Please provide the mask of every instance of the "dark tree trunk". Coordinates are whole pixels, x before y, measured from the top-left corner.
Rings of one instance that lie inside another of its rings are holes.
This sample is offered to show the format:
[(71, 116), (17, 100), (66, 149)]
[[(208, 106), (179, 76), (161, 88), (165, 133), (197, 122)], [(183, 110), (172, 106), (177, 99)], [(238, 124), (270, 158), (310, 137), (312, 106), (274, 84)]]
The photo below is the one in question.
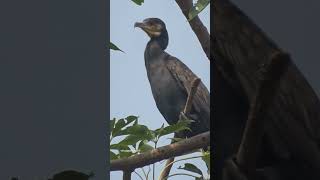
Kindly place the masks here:
[[(214, 91), (213, 111), (214, 117), (213, 129), (215, 148), (213, 165), (219, 180), (221, 173), (221, 166), (226, 157), (237, 152), (240, 141), (239, 133), (242, 133), (249, 108), (248, 102), (252, 102), (256, 94), (260, 78), (258, 71), (269, 63), (270, 58), (273, 54), (282, 50), (271, 40), (244, 14), (228, 0), (213, 0), (213, 24), (212, 52), (214, 61), (219, 73), (223, 76), (220, 78), (221, 83), (220, 87), (213, 87)], [(261, 156), (258, 164), (262, 167), (272, 167), (272, 173), (278, 174), (285, 173), (280, 177), (287, 177), (290, 179), (298, 179), (299, 174), (305, 178), (310, 177), (309, 179), (319, 179), (320, 167), (320, 103), (318, 98), (313, 90), (301, 73), (293, 63), (291, 63), (286, 74), (284, 75), (282, 83), (276, 96), (265, 118), (266, 125)], [(290, 161), (290, 166), (286, 165)]]

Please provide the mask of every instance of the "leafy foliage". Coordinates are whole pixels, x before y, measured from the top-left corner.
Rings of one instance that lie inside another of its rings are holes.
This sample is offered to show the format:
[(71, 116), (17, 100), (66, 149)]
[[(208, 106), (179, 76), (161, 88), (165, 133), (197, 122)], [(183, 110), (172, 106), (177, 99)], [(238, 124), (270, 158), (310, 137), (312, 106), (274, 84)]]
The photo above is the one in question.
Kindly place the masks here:
[[(110, 145), (110, 156), (111, 160), (130, 156), (139, 153), (151, 150), (155, 148), (158, 141), (161, 137), (166, 135), (185, 130), (190, 130), (188, 126), (192, 122), (189, 120), (183, 120), (179, 121), (175, 124), (164, 127), (164, 123), (160, 128), (153, 130), (149, 129), (147, 126), (139, 124), (137, 116), (127, 116), (129, 117), (118, 119), (113, 119), (109, 122), (111, 127), (110, 140), (111, 141), (116, 137), (122, 137), (123, 139), (117, 143)], [(154, 146), (151, 146), (150, 143), (154, 143)]]
[[(171, 134), (177, 132), (190, 130), (189, 125), (193, 121), (186, 118), (182, 118), (175, 124), (164, 127), (164, 123), (160, 128), (153, 130), (149, 129), (147, 126), (139, 124), (137, 116), (128, 116), (127, 118), (115, 120), (117, 119), (110, 120), (111, 133), (110, 136), (110, 142), (116, 137), (124, 137), (120, 142), (110, 145), (110, 159), (113, 160), (121, 158), (129, 157), (135, 154), (141, 153), (152, 150), (157, 148), (157, 143), (160, 138), (166, 135)], [(190, 21), (205, 9), (209, 4), (211, 0), (198, 0), (195, 4), (190, 10), (188, 15), (189, 21)], [(202, 172), (196, 165), (189, 163), (185, 163), (184, 166), (180, 166), (178, 169), (184, 170), (193, 173), (197, 174), (197, 176), (189, 175), (195, 178), (197, 180), (201, 180), (205, 179), (205, 178)], [(210, 151), (202, 152), (201, 158), (206, 164), (208, 168), (208, 173), (210, 176), (210, 153)], [(121, 51), (117, 46), (110, 42), (110, 49)], [(140, 6), (145, 0), (131, 0), (136, 4)], [(177, 142), (183, 139), (180, 138), (171, 138), (173, 142)], [(142, 170), (147, 180), (149, 172), (146, 174), (143, 168)], [(153, 142), (154, 146), (149, 145)], [(139, 175), (141, 179), (143, 178)]]
[(114, 44), (111, 42), (109, 42), (109, 48), (113, 50), (118, 51), (125, 52), (123, 51)]
[(144, 3), (144, 0), (132, 0), (135, 4), (139, 5), (143, 5), (141, 4)]
[[(186, 118), (182, 118), (175, 124), (166, 126), (166, 128), (163, 123), (161, 127), (154, 130), (150, 129), (146, 126), (138, 123), (139, 116), (129, 116), (125, 118), (115, 119), (111, 119), (109, 123), (111, 128), (110, 135), (110, 159), (112, 160), (124, 158), (129, 157), (133, 155), (146, 152), (157, 148), (157, 143), (161, 137), (177, 132), (190, 130), (189, 126), (192, 120)], [(179, 169), (187, 171), (192, 174), (197, 174), (196, 179), (205, 179), (203, 174), (201, 170), (195, 165), (190, 163), (186, 163), (182, 166), (178, 167)], [(210, 162), (210, 151), (203, 151), (201, 158), (206, 164), (208, 168), (208, 172), (209, 174)], [(171, 138), (176, 142), (182, 140), (182, 138)], [(118, 137), (117, 143), (113, 143), (114, 138)], [(184, 160), (190, 159), (189, 157)], [(181, 159), (180, 161), (185, 159)], [(148, 179), (148, 177), (145, 178)]]
[(208, 169), (208, 174), (210, 174), (210, 151), (208, 150), (209, 151), (204, 151), (203, 154), (202, 160), (205, 162)]
[(189, 12), (188, 17), (189, 17), (189, 21), (190, 21), (195, 17), (201, 12), (209, 5), (210, 1), (211, 0), (198, 0), (193, 7)]
[(190, 163), (185, 163), (184, 166), (177, 167), (179, 168), (177, 169), (182, 169), (190, 172), (195, 173), (198, 175), (200, 175), (200, 177), (203, 177), (203, 173), (202, 172), (199, 168), (194, 165)]
[[(138, 116), (129, 116), (123, 119), (115, 119), (110, 120), (111, 133), (110, 134), (110, 143), (116, 137), (120, 137), (123, 139), (117, 143), (115, 143), (110, 145), (110, 159), (112, 160), (119, 159), (132, 156), (136, 154), (141, 153), (152, 150), (157, 148), (157, 143), (161, 137), (177, 132), (190, 130), (189, 126), (192, 121), (186, 118), (182, 118), (175, 124), (164, 127), (164, 123), (160, 128), (153, 130), (150, 129), (146, 126), (138, 123)], [(209, 4), (211, 0), (198, 0), (195, 4), (190, 10), (188, 15), (189, 21), (190, 21), (205, 9)], [(196, 165), (189, 163), (185, 163), (184, 165), (177, 168), (188, 172), (197, 174), (197, 176), (189, 175), (195, 178), (197, 180), (201, 180), (205, 179), (205, 178), (202, 172)], [(203, 152), (202, 159), (206, 164), (208, 168), (208, 173), (210, 176), (210, 153), (209, 151)], [(110, 42), (110, 49), (121, 51), (117, 46)], [(136, 4), (140, 6), (145, 0), (131, 0)], [(148, 179), (149, 171), (146, 174), (143, 168), (141, 168), (144, 174), (146, 180)], [(173, 142), (177, 142), (183, 139), (180, 138), (171, 138)], [(143, 178), (139, 175), (141, 179)], [(153, 146), (151, 145), (153, 142)]]

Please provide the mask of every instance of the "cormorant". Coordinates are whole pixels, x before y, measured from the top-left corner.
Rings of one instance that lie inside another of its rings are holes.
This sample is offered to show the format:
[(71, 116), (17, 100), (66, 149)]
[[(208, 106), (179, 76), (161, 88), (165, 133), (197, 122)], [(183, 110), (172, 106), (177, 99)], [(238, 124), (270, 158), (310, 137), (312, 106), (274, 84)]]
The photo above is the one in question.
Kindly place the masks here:
[[(144, 53), (145, 63), (147, 74), (150, 84), (153, 96), (155, 100), (157, 107), (167, 122), (171, 125), (175, 123), (179, 120), (179, 116), (185, 106), (193, 81), (197, 76), (183, 63), (178, 59), (165, 52), (168, 45), (169, 38), (165, 23), (161, 20), (157, 18), (147, 18), (142, 22), (138, 22), (133, 26), (141, 28), (151, 38), (147, 45)], [(178, 137), (182, 136), (189, 137), (208, 131), (210, 126), (210, 96), (208, 90), (201, 81), (200, 83), (192, 103), (192, 107), (190, 113), (186, 116), (193, 120), (190, 126), (191, 131), (186, 131), (181, 135), (176, 136)]]

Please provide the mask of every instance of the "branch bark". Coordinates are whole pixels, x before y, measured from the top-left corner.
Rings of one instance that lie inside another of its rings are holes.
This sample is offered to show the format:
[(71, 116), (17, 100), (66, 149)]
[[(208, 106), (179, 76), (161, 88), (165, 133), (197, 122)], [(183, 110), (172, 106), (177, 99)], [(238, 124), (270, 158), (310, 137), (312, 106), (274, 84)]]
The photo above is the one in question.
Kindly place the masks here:
[(199, 85), (201, 81), (200, 78), (197, 78), (193, 80), (191, 84), (192, 84), (189, 95), (188, 96), (183, 112), (183, 113), (187, 115), (190, 111), (192, 107), (192, 104), (195, 93), (196, 94), (198, 86)]
[[(197, 16), (190, 21), (189, 22), (190, 25), (192, 29), (196, 35), (202, 47), (202, 48), (206, 55), (209, 61), (210, 61), (211, 57), (210, 56), (210, 35), (207, 29), (203, 24), (199, 17)], [(176, 2), (182, 11), (182, 12), (188, 21), (188, 14), (190, 10), (193, 6), (193, 1), (191, 0), (176, 0)]]
[(264, 128), (266, 124), (264, 117), (267, 112), (268, 112), (270, 104), (274, 99), (274, 97), (277, 92), (280, 83), (286, 71), (291, 60), (288, 54), (282, 52), (278, 52), (272, 56), (270, 64), (264, 69), (261, 69), (262, 74), (259, 88), (257, 93), (255, 99), (252, 104), (249, 115), (245, 130), (243, 134), (241, 143), (236, 157), (236, 161), (239, 166), (245, 171), (244, 173), (248, 175), (249, 179), (254, 176), (259, 149), (261, 144), (264, 133)]
[(210, 142), (210, 132), (206, 132), (204, 133), (203, 133), (187, 139), (179, 141), (179, 142), (158, 148), (141, 154), (135, 155), (130, 157), (117, 160), (112, 160), (110, 164), (110, 171), (114, 171), (123, 170), (121, 171), (134, 170), (132, 169), (143, 167), (147, 165), (152, 164), (159, 161), (182, 155), (191, 151), (209, 146)]
[[(265, 132), (266, 142), (273, 156), (277, 159), (289, 159), (295, 162), (297, 167), (302, 168), (302, 166), (311, 168), (306, 168), (306, 172), (317, 173), (319, 178), (320, 166), (320, 110), (320, 102), (316, 94), (296, 66), (292, 62), (289, 66), (282, 85), (264, 118), (269, 121), (268, 125), (264, 128)], [(213, 42), (212, 51), (216, 63), (219, 70), (227, 81), (235, 91), (239, 92), (249, 102), (253, 102), (259, 86), (259, 77), (256, 72), (265, 64), (268, 64), (268, 61), (275, 52), (282, 51), (279, 47), (238, 8), (228, 0), (213, 0)], [(216, 118), (215, 123), (219, 123), (223, 121)], [(304, 166), (298, 163), (304, 161)], [(239, 119), (234, 119), (235, 124)], [(240, 142), (233, 142), (236, 144)]]
[(127, 171), (123, 171), (123, 180), (131, 180), (131, 176), (133, 171), (129, 170), (125, 170)]
[[(200, 148), (206, 147), (209, 145), (210, 137), (210, 132), (195, 136), (186, 140), (156, 149), (150, 152), (143, 154), (141, 154), (124, 159), (111, 161), (111, 171), (120, 170), (124, 170), (124, 177), (127, 177), (128, 169), (142, 167), (146, 165), (154, 163), (164, 159), (171, 158), (167, 163), (174, 160), (172, 157), (178, 156), (193, 150)], [(189, 23), (192, 29), (196, 35), (209, 61), (211, 60), (210, 51), (210, 37), (209, 33), (207, 29), (203, 24), (198, 16), (197, 16), (192, 19)], [(193, 5), (192, 0), (176, 0), (176, 2), (179, 6), (183, 13), (187, 20), (188, 18), (188, 14)], [(189, 112), (191, 107), (187, 106), (192, 102), (193, 95), (189, 95), (184, 111), (185, 115)], [(201, 79), (196, 79), (194, 83), (195, 85), (195, 91)], [(165, 177), (169, 174), (171, 166), (164, 172)]]
[[(187, 99), (183, 112), (186, 116), (189, 113), (192, 107), (192, 104), (195, 93), (196, 94), (198, 86), (199, 85), (201, 81), (200, 78), (197, 78), (193, 80), (190, 92)], [(171, 163), (174, 161), (174, 157), (167, 160), (165, 166), (166, 167), (162, 172), (159, 177), (160, 180), (164, 179), (169, 176), (170, 172), (171, 169), (173, 164)], [(176, 132), (174, 136), (175, 138), (176, 136)]]

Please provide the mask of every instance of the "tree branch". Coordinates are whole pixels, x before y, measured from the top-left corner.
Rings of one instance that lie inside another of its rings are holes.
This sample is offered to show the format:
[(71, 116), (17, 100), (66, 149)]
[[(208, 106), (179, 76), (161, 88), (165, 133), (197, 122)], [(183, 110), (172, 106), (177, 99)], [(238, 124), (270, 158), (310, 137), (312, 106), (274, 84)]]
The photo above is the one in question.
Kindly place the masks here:
[[(199, 85), (201, 81), (200, 78), (197, 78), (193, 80), (190, 92), (187, 99), (183, 112), (186, 116), (189, 113), (192, 107), (192, 104), (195, 93), (196, 94), (198, 86)], [(165, 168), (162, 172), (159, 177), (159, 180), (165, 179), (169, 176), (170, 172), (171, 169), (173, 164), (171, 163), (174, 161), (174, 157), (172, 158), (171, 158), (166, 161)], [(176, 132), (174, 136), (175, 138), (176, 136)]]
[[(199, 17), (197, 16), (190, 21), (189, 22), (190, 25), (192, 29), (196, 35), (202, 47), (202, 48), (206, 55), (209, 61), (210, 61), (211, 57), (210, 56), (210, 35), (207, 29), (203, 24)], [(182, 12), (188, 21), (188, 15), (190, 10), (193, 6), (193, 1), (191, 0), (176, 0), (176, 2), (182, 11)]]
[(187, 115), (190, 111), (192, 107), (192, 104), (195, 93), (196, 94), (198, 86), (199, 85), (201, 81), (200, 78), (197, 78), (193, 80), (190, 92), (187, 99), (183, 112)]
[(112, 160), (110, 164), (110, 171), (116, 171), (120, 170), (125, 171), (132, 170), (136, 168), (144, 167), (144, 166), (158, 162), (165, 159), (182, 155), (191, 151), (209, 146), (210, 142), (210, 132), (207, 132), (203, 133), (187, 139), (179, 141), (179, 142), (161, 147), (144, 153), (135, 155), (130, 157), (116, 160)]
[[(209, 145), (210, 133), (211, 132), (207, 132), (200, 135), (195, 136), (186, 140), (156, 149), (150, 152), (143, 154), (141, 154), (127, 158), (119, 160), (115, 160), (111, 161), (111, 171), (120, 170), (126, 170), (130, 166), (135, 168), (140, 167), (147, 165), (146, 163), (152, 164), (154, 162), (157, 162), (161, 160), (181, 155), (188, 152), (199, 148), (206, 147)], [(209, 33), (207, 29), (203, 24), (198, 16), (197, 16), (192, 19), (189, 23), (192, 29), (196, 35), (209, 61), (210, 61), (210, 37)], [(188, 14), (190, 9), (192, 8), (193, 4), (192, 0), (176, 0), (176, 2), (179, 6), (188, 21)], [(194, 95), (188, 97), (188, 99), (184, 111), (185, 115), (189, 112), (191, 108), (190, 104), (192, 104), (192, 99)], [(174, 150), (172, 153), (177, 155), (168, 155), (174, 146), (178, 150)], [(194, 144), (186, 145), (190, 147), (185, 147), (185, 145), (189, 143), (190, 140)], [(193, 83), (200, 83), (200, 78)], [(153, 156), (157, 154), (159, 159)], [(200, 142), (205, 144), (196, 144)], [(158, 152), (166, 152), (163, 154)], [(198, 85), (195, 85), (195, 90)], [(176, 151), (181, 152), (177, 154)], [(197, 141), (194, 142), (193, 138)], [(196, 94), (195, 93), (189, 93), (191, 94)], [(151, 160), (152, 162), (147, 162)], [(134, 164), (127, 165), (131, 163)], [(183, 149), (179, 148), (183, 147)], [(170, 166), (169, 171), (170, 172)]]
[(131, 176), (133, 171), (131, 170), (126, 170), (124, 171), (123, 172), (123, 180), (131, 180)]
[(255, 99), (252, 104), (245, 130), (243, 134), (241, 143), (236, 157), (236, 161), (249, 177), (253, 175), (256, 168), (256, 164), (258, 153), (264, 132), (264, 128), (267, 122), (266, 121), (265, 115), (268, 111), (270, 105), (273, 100), (279, 86), (281, 80), (286, 71), (291, 60), (288, 54), (282, 52), (278, 52), (271, 57), (271, 61), (267, 68), (261, 68), (261, 79), (260, 86)]
[[(320, 102), (315, 92), (293, 62), (288, 66), (288, 72), (285, 74), (283, 82), (276, 96), (264, 118), (270, 120), (270, 125), (265, 128), (265, 140), (268, 144), (268, 148), (272, 149), (271, 155), (279, 159), (287, 159), (294, 163), (297, 168), (302, 167), (300, 162), (304, 162), (302, 166), (309, 167), (304, 174), (316, 173), (320, 174), (320, 150), (319, 146), (320, 140)], [(228, 0), (213, 0), (213, 42), (212, 51), (217, 66), (228, 82), (238, 92), (242, 92), (244, 97), (250, 102), (254, 101), (255, 96), (258, 91), (260, 81), (256, 73), (263, 64), (268, 64), (269, 57), (277, 51), (282, 51), (260, 28), (237, 7)], [(223, 122), (216, 118), (217, 124)], [(239, 122), (239, 119), (234, 119), (233, 123)]]

